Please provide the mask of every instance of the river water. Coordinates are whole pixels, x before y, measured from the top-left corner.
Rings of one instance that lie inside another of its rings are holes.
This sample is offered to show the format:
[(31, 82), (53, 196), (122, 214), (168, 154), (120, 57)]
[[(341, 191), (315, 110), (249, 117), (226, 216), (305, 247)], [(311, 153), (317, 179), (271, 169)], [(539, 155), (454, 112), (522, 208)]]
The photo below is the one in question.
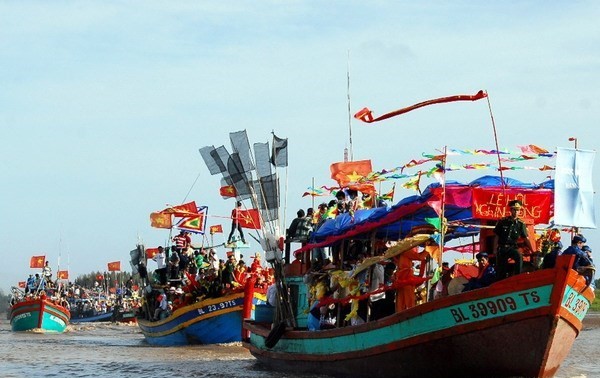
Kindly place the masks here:
[[(62, 377), (126, 377), (130, 378), (211, 377), (241, 377), (314, 378), (323, 376), (282, 373), (266, 370), (238, 343), (222, 345), (178, 347), (159, 347), (147, 345), (137, 325), (101, 323), (70, 325), (68, 331), (63, 334), (45, 334), (29, 332), (17, 333), (12, 332), (7, 318), (3, 315), (0, 324), (0, 378)], [(600, 348), (600, 315), (593, 314), (588, 316), (570, 354), (556, 376), (560, 378), (585, 377), (600, 377), (600, 361), (597, 356)]]

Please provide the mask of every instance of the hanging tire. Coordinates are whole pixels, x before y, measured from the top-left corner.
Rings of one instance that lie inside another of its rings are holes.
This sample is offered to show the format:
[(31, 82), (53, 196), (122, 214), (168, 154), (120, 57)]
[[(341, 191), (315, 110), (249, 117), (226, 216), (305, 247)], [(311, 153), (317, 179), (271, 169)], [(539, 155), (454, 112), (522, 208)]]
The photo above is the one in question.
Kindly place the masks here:
[(286, 323), (284, 322), (280, 322), (271, 330), (269, 334), (265, 340), (265, 346), (270, 349), (270, 348), (274, 347), (285, 332), (286, 328)]

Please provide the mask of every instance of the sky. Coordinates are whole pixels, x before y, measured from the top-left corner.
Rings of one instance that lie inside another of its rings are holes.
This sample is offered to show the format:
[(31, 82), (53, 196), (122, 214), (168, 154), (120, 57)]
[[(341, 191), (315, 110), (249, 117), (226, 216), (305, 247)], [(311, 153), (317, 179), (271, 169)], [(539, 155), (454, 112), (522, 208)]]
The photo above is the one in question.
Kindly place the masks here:
[[(504, 2), (374, 1), (263, 1), (259, 2), (159, 1), (1, 1), (0, 6), (0, 171), (2, 187), (0, 202), (0, 289), (5, 292), (36, 270), (29, 269), (30, 256), (45, 255), (55, 271), (68, 269), (71, 277), (107, 269), (107, 262), (119, 261), (128, 272), (129, 252), (141, 241), (147, 248), (166, 244), (169, 230), (150, 228), (149, 213), (190, 200), (209, 207), (209, 225), (222, 223), (225, 233), (214, 237), (220, 243), (229, 230), (228, 216), (234, 203), (219, 196), (220, 177), (209, 173), (198, 151), (200, 147), (225, 145), (231, 152), (228, 133), (246, 129), (251, 143), (270, 141), (272, 133), (289, 140), (289, 167), (278, 171), (284, 184), (282, 207), (288, 225), (298, 209), (312, 206), (311, 198), (301, 196), (311, 184), (332, 186), (329, 164), (341, 161), (346, 147), (354, 160), (371, 159), (374, 170), (396, 167), (445, 147), (461, 149), (495, 149), (493, 119), (500, 149), (517, 150), (517, 146), (533, 144), (553, 151), (558, 147), (575, 147), (570, 137), (577, 138), (578, 149), (596, 150), (600, 135), (600, 3), (592, 1), (508, 1)], [(367, 106), (376, 116), (429, 99), (475, 92), (486, 90), (490, 100), (435, 105), (368, 126), (348, 116)], [(542, 182), (552, 173), (523, 169), (507, 176), (530, 182)], [(466, 182), (493, 171), (456, 173), (451, 179)], [(600, 243), (596, 230), (583, 230), (592, 249)], [(395, 200), (415, 193), (398, 187)], [(592, 172), (595, 190), (600, 179), (598, 163)], [(257, 243), (251, 243), (248, 254), (259, 250)], [(393, 184), (385, 182), (382, 192)]]

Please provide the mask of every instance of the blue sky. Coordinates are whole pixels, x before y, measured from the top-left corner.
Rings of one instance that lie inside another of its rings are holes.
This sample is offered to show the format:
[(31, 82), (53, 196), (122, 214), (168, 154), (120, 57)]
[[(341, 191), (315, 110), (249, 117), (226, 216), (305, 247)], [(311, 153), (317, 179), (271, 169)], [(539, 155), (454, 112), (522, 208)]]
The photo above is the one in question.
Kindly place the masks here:
[[(0, 288), (6, 291), (29, 273), (29, 257), (44, 253), (55, 269), (60, 255), (62, 269), (69, 268), (71, 277), (105, 268), (108, 262), (121, 260), (124, 266), (139, 237), (149, 247), (164, 243), (169, 233), (149, 226), (148, 213), (188, 199), (209, 207), (209, 215), (228, 216), (233, 203), (218, 196), (219, 178), (209, 174), (197, 150), (205, 145), (229, 145), (228, 132), (247, 129), (251, 143), (268, 141), (271, 131), (290, 140), (290, 163), (287, 173), (287, 224), (298, 209), (310, 207), (311, 200), (300, 197), (314, 178), (317, 185), (332, 185), (328, 165), (343, 159), (343, 149), (348, 146), (347, 66), (350, 70), (351, 113), (368, 106), (378, 115), (425, 100), (458, 94), (473, 94), (482, 89), (488, 91), (501, 148), (516, 149), (517, 145), (535, 144), (548, 149), (573, 146), (568, 137), (577, 136), (579, 148), (595, 150), (600, 136), (597, 123), (600, 118), (600, 5), (594, 1), (558, 2), (376, 2), (350, 1), (314, 2), (295, 1), (229, 2), (136, 2), (0, 1), (0, 145), (2, 188), (0, 203)], [(372, 159), (374, 169), (395, 167), (440, 148), (494, 148), (494, 140), (487, 101), (432, 106), (378, 124), (366, 125), (352, 120), (353, 159)], [(511, 177), (541, 183), (548, 172), (519, 171)], [(470, 182), (475, 173), (465, 172), (452, 179)], [(590, 229), (585, 233), (593, 249), (599, 240)], [(213, 217), (208, 224), (222, 223), (228, 232), (228, 221)], [(597, 163), (593, 174), (596, 189), (600, 178)], [(414, 193), (401, 190), (397, 198)]]

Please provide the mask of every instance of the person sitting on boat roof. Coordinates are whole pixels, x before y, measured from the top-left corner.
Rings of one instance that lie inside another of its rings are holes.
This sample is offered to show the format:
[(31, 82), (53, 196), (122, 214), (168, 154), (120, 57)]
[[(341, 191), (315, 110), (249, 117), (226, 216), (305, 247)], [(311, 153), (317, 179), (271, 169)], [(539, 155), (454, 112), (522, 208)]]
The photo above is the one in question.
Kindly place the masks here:
[(489, 262), (489, 258), (488, 254), (484, 252), (481, 252), (476, 255), (478, 266), (478, 275), (470, 279), (464, 286), (463, 292), (489, 286), (491, 284), (496, 280), (496, 273), (494, 268)]
[[(588, 268), (592, 268), (593, 264), (588, 255), (586, 251), (585, 253), (582, 249), (587, 241), (584, 236), (578, 234), (573, 237), (571, 244), (562, 254), (565, 255), (574, 255), (575, 257), (572, 268), (580, 273), (585, 272)], [(592, 282), (593, 275), (586, 274), (586, 283), (589, 284)]]
[(348, 212), (348, 201), (346, 197), (346, 193), (341, 189), (336, 192), (335, 196), (337, 200), (337, 213), (340, 214), (347, 212)]
[[(523, 203), (519, 200), (513, 200), (508, 203), (510, 210), (510, 215), (499, 220), (496, 225), (494, 231), (496, 235), (494, 241), (494, 252), (496, 256), (497, 279), (502, 279), (515, 274), (520, 274), (522, 270), (523, 258), (518, 249), (517, 242), (520, 238), (525, 239), (525, 245), (532, 251), (536, 250), (532, 246), (528, 236), (527, 228), (524, 222), (518, 217), (518, 213), (523, 207)], [(510, 267), (509, 259), (511, 259), (515, 262)]]

